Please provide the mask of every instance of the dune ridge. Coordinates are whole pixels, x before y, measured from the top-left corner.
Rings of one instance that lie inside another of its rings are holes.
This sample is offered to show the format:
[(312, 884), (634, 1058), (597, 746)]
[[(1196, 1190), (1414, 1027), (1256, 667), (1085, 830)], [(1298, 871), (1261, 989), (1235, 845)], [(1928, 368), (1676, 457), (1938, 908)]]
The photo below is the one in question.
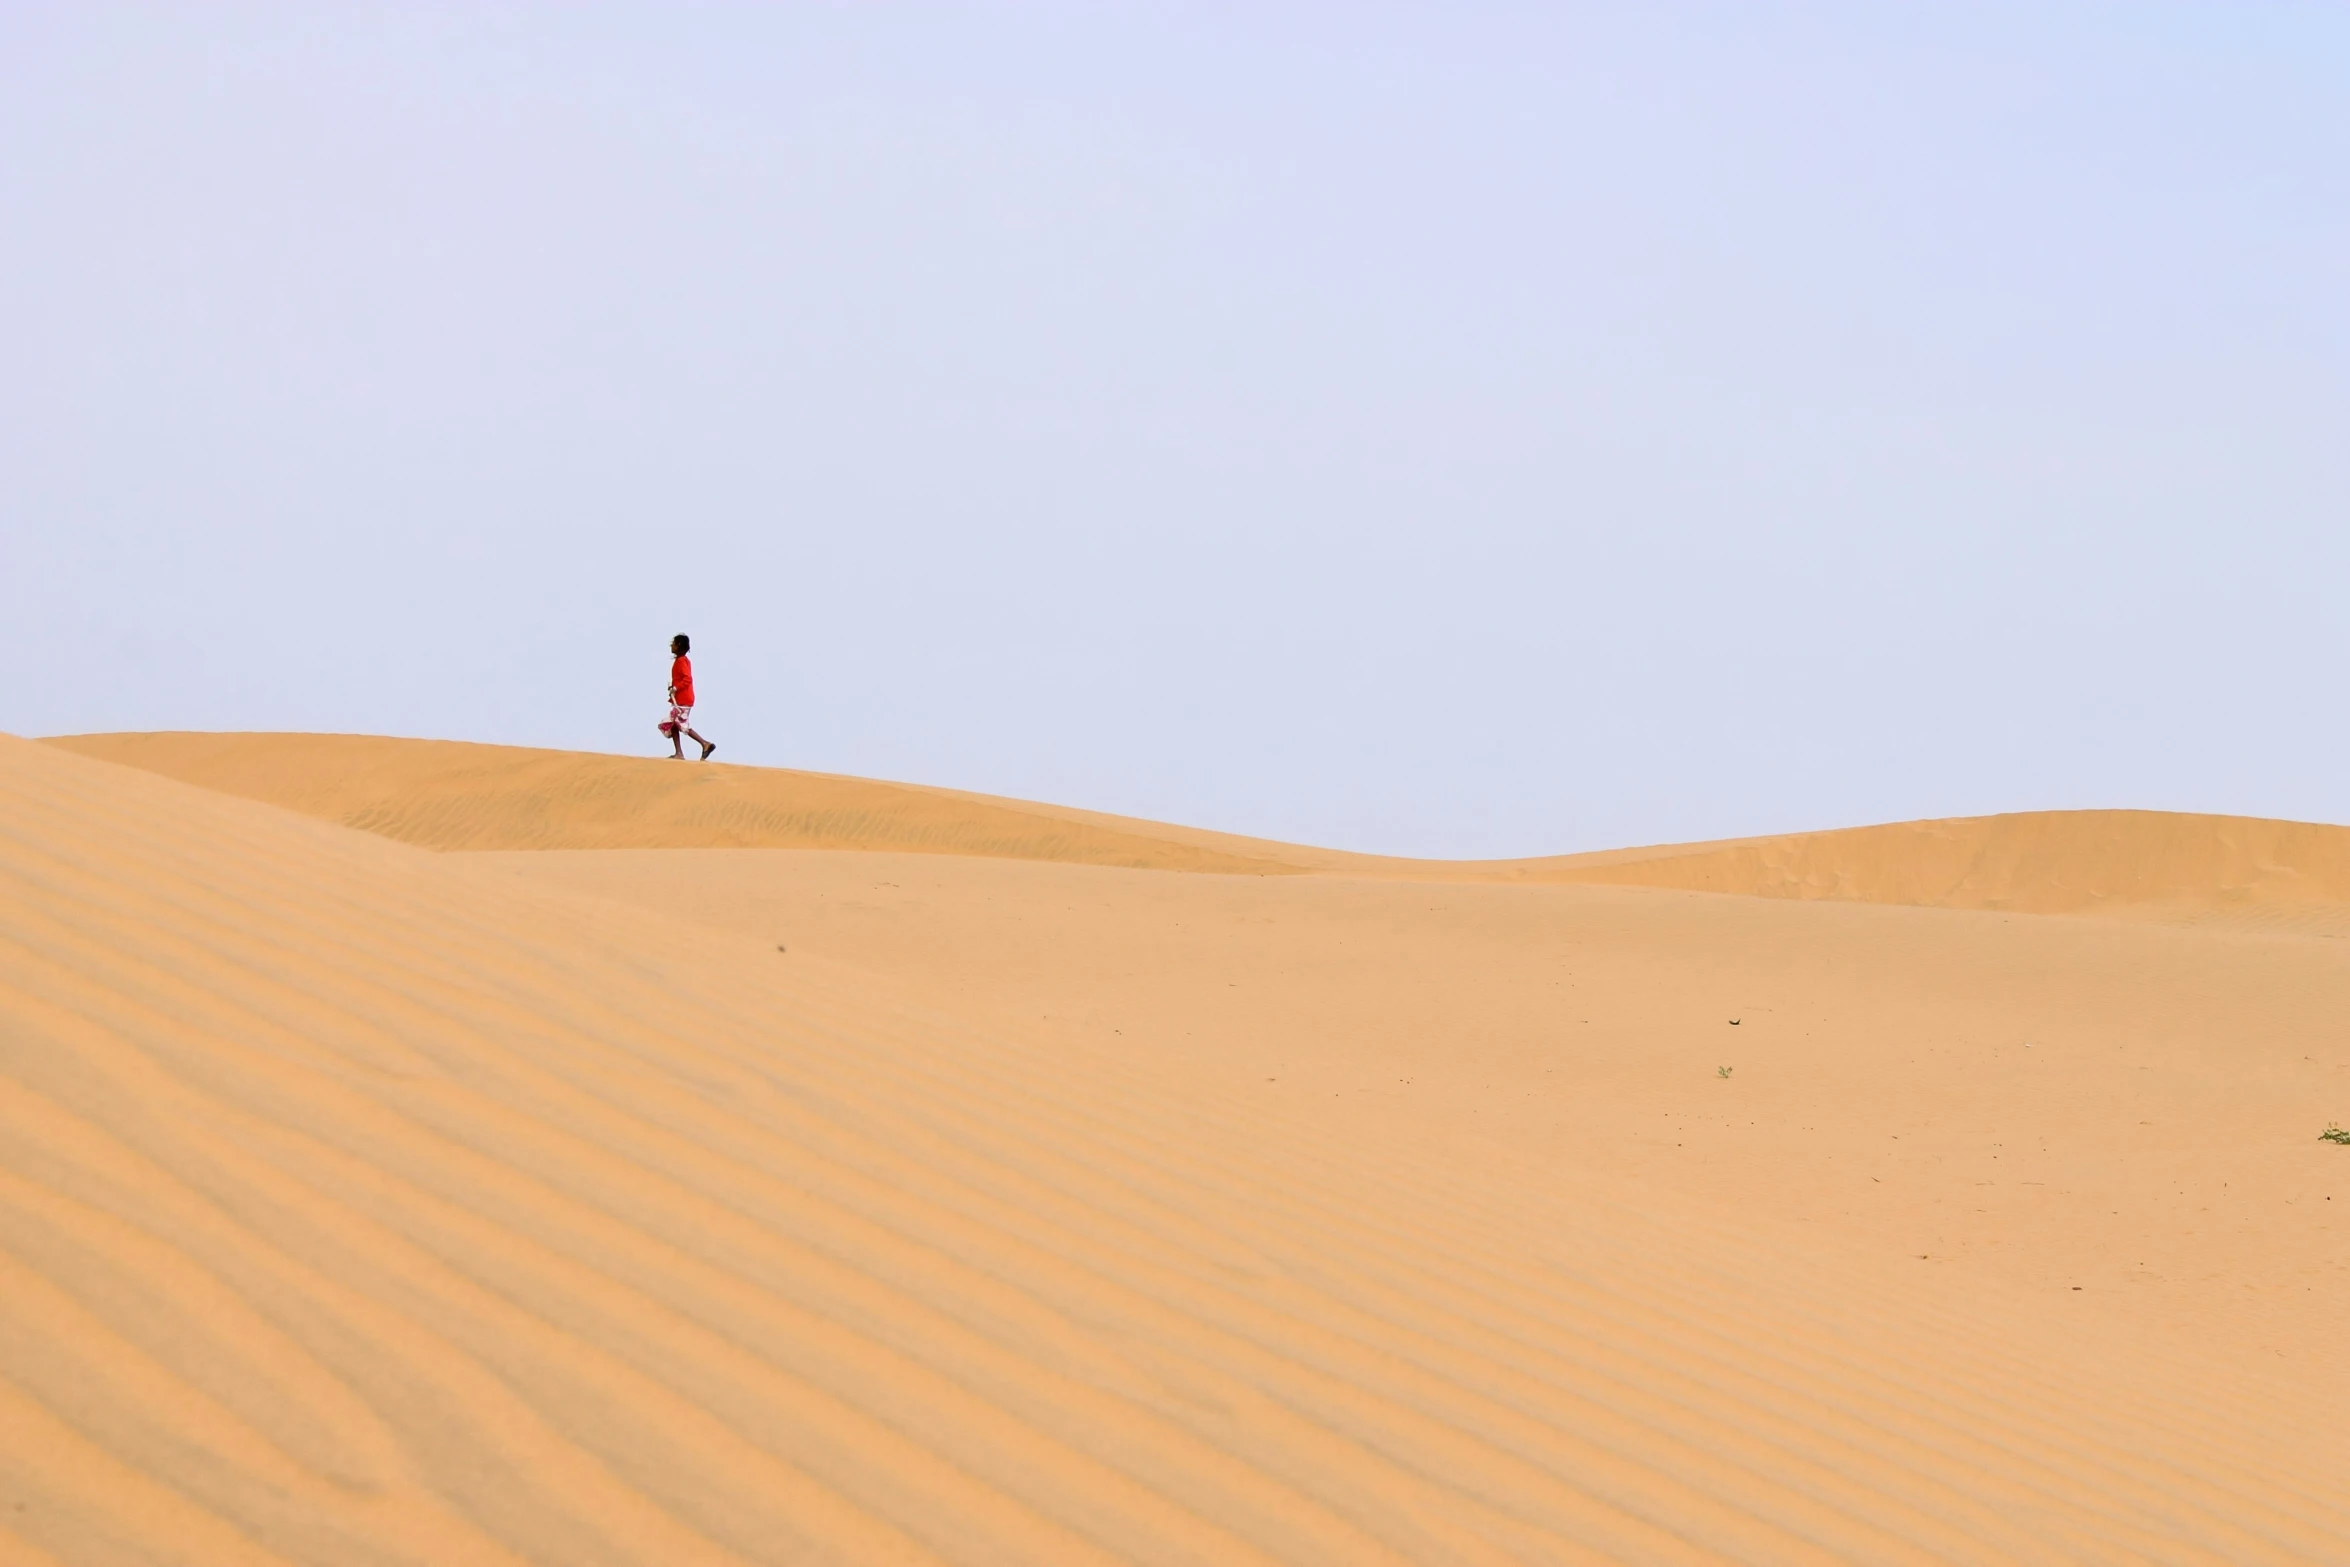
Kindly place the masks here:
[(61, 737), (45, 743), (438, 850), (789, 847), (916, 851), (1237, 874), (1287, 874), (1336, 857), (1284, 845), (955, 791), (798, 771), (449, 742), (348, 735), (158, 733)]
[(2339, 1438), (2286, 1386), (2061, 1323), (1996, 1291), (1921, 1281), (1826, 1240), (1602, 1181), (1534, 1187), (1470, 1160), (1417, 1168), (1289, 1105), (1159, 1058), (1086, 1051), (911, 1010), (853, 968), (782, 962), (769, 944), (519, 883), (496, 863), (436, 854), (13, 740), (0, 760), (0, 1542), (26, 1560), (255, 1562), (2328, 1561), (2350, 1535)]
[(2350, 827), (2133, 809), (2027, 812), (1510, 860), (1436, 861), (1349, 853), (951, 790), (770, 768), (695, 764), (465, 743), (338, 735), (153, 733), (58, 737), (45, 743), (439, 850), (710, 848), (811, 848), (925, 852), (1220, 874), (1317, 874), (1421, 880), (1550, 882), (1670, 888), (1732, 895), (2042, 913), (2107, 914), (2350, 933)]

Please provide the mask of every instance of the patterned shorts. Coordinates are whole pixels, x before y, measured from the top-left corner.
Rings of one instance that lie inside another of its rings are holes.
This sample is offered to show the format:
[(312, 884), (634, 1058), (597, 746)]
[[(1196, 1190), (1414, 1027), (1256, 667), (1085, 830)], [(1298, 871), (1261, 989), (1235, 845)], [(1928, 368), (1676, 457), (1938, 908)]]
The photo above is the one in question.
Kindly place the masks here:
[(671, 704), (667, 719), (657, 726), (659, 733), (665, 738), (674, 738), (680, 733), (691, 728), (692, 707)]

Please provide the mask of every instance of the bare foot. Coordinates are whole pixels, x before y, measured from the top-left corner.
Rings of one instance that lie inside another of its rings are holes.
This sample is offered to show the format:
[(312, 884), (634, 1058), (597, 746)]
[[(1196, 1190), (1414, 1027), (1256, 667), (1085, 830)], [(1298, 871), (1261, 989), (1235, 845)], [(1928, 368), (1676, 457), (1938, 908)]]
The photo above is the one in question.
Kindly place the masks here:
[(715, 749), (715, 743), (704, 740), (701, 745), (700, 759), (707, 760)]

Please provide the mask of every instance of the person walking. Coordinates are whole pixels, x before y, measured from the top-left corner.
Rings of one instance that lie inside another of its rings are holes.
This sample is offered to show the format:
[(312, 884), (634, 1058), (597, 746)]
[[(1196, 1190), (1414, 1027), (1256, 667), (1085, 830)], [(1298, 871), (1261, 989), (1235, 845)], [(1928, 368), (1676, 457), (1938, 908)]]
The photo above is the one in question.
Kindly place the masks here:
[(707, 760), (715, 750), (715, 744), (701, 736), (690, 726), (695, 698), (692, 667), (689, 656), (690, 638), (682, 633), (672, 638), (671, 649), (673, 656), (668, 689), (669, 710), (667, 718), (658, 726), (659, 732), (673, 741), (673, 759), (683, 760), (683, 741), (689, 737), (700, 745), (700, 760)]

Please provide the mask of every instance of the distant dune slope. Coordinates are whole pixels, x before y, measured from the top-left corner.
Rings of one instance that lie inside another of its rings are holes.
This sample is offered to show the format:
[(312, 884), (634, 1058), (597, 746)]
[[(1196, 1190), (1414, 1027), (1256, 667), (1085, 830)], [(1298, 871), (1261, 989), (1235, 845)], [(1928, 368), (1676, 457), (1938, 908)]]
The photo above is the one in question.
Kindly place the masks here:
[(66, 1563), (1222, 1563), (2339, 1561), (2350, 1532), (2339, 1432), (2288, 1388), (2137, 1344), (2086, 1319), (1638, 1189), (1525, 1179), (1508, 1161), (1417, 1166), (1324, 1125), (1304, 1097), (1187, 1073), (1181, 1064), (904, 1014), (856, 970), (786, 961), (770, 944), (520, 882), (495, 861), (435, 855), (47, 748), (0, 740), (0, 1559)]
[(338, 735), (154, 733), (62, 737), (46, 743), (440, 850), (766, 847), (900, 850), (1154, 869), (1255, 874), (1321, 873), (1431, 880), (1549, 881), (1656, 887), (1740, 895), (2047, 913), (2165, 912), (2180, 917), (2323, 911), (2350, 926), (2350, 828), (2246, 818), (2122, 810), (2019, 813), (1523, 860), (1443, 862), (1358, 855), (956, 791), (811, 773), (457, 743)]
[(2164, 905), (2241, 908), (2350, 902), (2350, 828), (2261, 819), (2130, 810), (2078, 810), (1925, 821), (1532, 862), (1527, 873), (1566, 880), (1760, 896), (2065, 914)]

